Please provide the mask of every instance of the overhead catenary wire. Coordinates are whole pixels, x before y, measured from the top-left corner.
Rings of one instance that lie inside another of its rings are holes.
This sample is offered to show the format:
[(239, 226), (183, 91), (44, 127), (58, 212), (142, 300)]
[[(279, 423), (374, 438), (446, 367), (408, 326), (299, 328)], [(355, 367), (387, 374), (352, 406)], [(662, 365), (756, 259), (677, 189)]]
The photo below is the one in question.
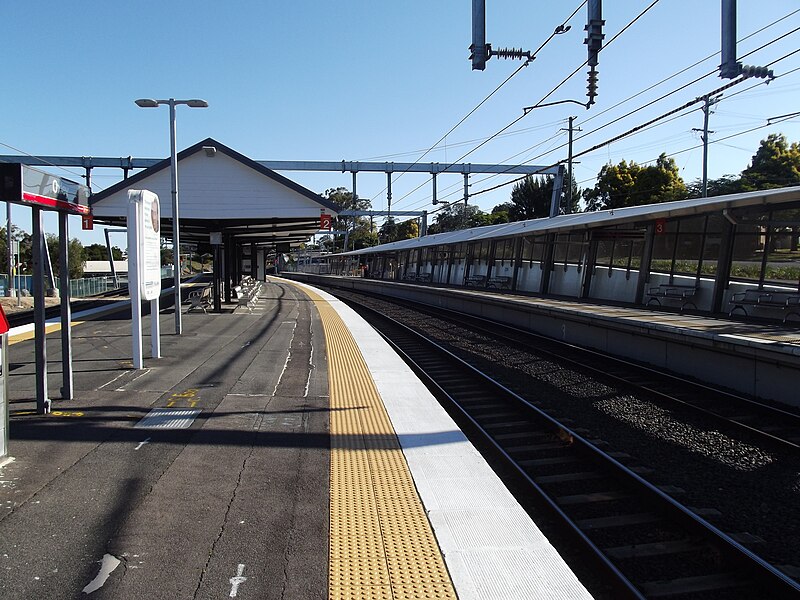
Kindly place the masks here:
[[(584, 120), (581, 124), (586, 123), (643, 94), (710, 59), (719, 54), (715, 52), (648, 87), (602, 111)], [(637, 112), (650, 105), (694, 84), (715, 73), (716, 69), (645, 105), (601, 127), (576, 138), (581, 139), (603, 128)], [(796, 9), (739, 39), (738, 42), (743, 42), (774, 26), (798, 13), (800, 9)], [(796, 32), (797, 28), (746, 53), (742, 57), (743, 59)], [(654, 6), (655, 2), (649, 6), (609, 41), (606, 46), (612, 42), (645, 13)], [(566, 143), (551, 149), (547, 153), (541, 154), (525, 162), (530, 162), (566, 146)], [(427, 184), (427, 180), (400, 198), (401, 201)], [(556, 89), (583, 67), (585, 62), (544, 98), (549, 97)], [(494, 174), (484, 178), (477, 183), (497, 177), (503, 174)], [(529, 151), (539, 145), (538, 144), (519, 153), (515, 154), (512, 158)], [(485, 144), (490, 138), (486, 138), (481, 145)], [(447, 194), (441, 198), (445, 198), (453, 194)], [(516, 119), (512, 125), (520, 120)], [(477, 150), (479, 146), (471, 151)], [(454, 184), (450, 187), (461, 184)], [(494, 137), (499, 137), (496, 133)], [(544, 99), (539, 101), (540, 104)]]
[[(579, 5), (562, 24), (557, 27), (550, 35), (531, 55), (531, 56), (514, 71), (501, 83), (453, 126), (419, 157), (413, 162), (411, 167), (419, 162), (471, 116), (497, 92), (535, 59), (537, 54), (556, 36), (585, 4), (589, 0), (583, 0)], [(374, 200), (388, 188), (386, 186), (371, 199)], [(394, 179), (395, 182), (409, 170), (407, 168)]]
[[(587, 59), (569, 75), (553, 88), (529, 110), (528, 110), (466, 153), (462, 155), (454, 161), (447, 164), (450, 166), (457, 164), (465, 158), (479, 149), (506, 131), (527, 116), (532, 110), (540, 105), (589, 62)], [(661, 0), (654, 0), (609, 40), (599, 51), (603, 51), (607, 48)], [(407, 196), (416, 191), (427, 184), (427, 180), (405, 195)], [(578, 11), (576, 10), (573, 15)]]

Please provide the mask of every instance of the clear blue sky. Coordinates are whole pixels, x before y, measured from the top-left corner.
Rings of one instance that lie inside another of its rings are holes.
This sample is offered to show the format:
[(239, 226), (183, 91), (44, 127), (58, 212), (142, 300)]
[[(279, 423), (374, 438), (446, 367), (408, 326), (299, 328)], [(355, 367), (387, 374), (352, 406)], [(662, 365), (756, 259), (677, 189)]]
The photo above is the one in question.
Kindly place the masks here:
[[(167, 108), (141, 110), (132, 103), (135, 98), (204, 98), (209, 109), (178, 108), (178, 145), (181, 149), (210, 136), (254, 159), (414, 161), (519, 66), (517, 62), (490, 59), (486, 71), (472, 71), (468, 57), (471, 32), (470, 1), (340, 2), (211, 2), (206, 0), (117, 2), (82, 0), (77, 4), (52, 0), (0, 3), (4, 45), (4, 90), (0, 97), (0, 154), (104, 156), (166, 157), (169, 152)], [(535, 110), (505, 133), (464, 158), (464, 162), (551, 164), (566, 157), (564, 130), (567, 117), (574, 114), (586, 137), (575, 141), (576, 153), (727, 83), (712, 75), (661, 101), (655, 99), (715, 69), (719, 54), (656, 88), (599, 116), (601, 111), (717, 51), (720, 46), (720, 0), (662, 0), (600, 54), (598, 102), (588, 111), (574, 104)], [(422, 161), (452, 162), (522, 114), (522, 108), (536, 103), (585, 59), (585, 7), (571, 20), (572, 29), (549, 43), (533, 61)], [(754, 80), (727, 91), (711, 120), (712, 140), (766, 124), (766, 119), (799, 110), (800, 70), (750, 91), (732, 95), (759, 82)], [(587, 187), (605, 162), (625, 159), (645, 162), (701, 143), (693, 128), (702, 127), (702, 112), (694, 111), (581, 158), (575, 177)], [(534, 50), (581, 2), (487, 1), (487, 42)], [(784, 132), (791, 141), (800, 141), (800, 117), (733, 138), (710, 146), (709, 177), (742, 171), (760, 142), (771, 132)], [(739, 39), (800, 8), (797, 0), (739, 1)], [(422, 174), (405, 174), (393, 186), (393, 209), (430, 209), (430, 185), (403, 197), (426, 179)], [(606, 42), (651, 2), (620, 0), (604, 4)], [(350, 173), (283, 173), (316, 192), (351, 184)], [(800, 12), (739, 44), (740, 56), (800, 26)], [(799, 31), (742, 60), (747, 64), (764, 65), (800, 47)], [(358, 196), (373, 198), (373, 208), (386, 208), (383, 174), (360, 174)], [(585, 99), (586, 67), (547, 100)], [(674, 156), (687, 183), (700, 176), (702, 151), (697, 149)], [(510, 186), (473, 199), (484, 211), (509, 198)], [(439, 178), (439, 196), (461, 197), (461, 176)], [(121, 171), (94, 170), (95, 192), (121, 179)], [(800, 67), (800, 52), (773, 66), (777, 75)], [(472, 176), (473, 193), (509, 179)], [(102, 232), (83, 233), (76, 219), (71, 232), (86, 243), (102, 240)], [(13, 207), (13, 221), (30, 230), (29, 208)], [(596, 128), (644, 104), (648, 107), (593, 134)], [(54, 218), (45, 223), (55, 233)]]

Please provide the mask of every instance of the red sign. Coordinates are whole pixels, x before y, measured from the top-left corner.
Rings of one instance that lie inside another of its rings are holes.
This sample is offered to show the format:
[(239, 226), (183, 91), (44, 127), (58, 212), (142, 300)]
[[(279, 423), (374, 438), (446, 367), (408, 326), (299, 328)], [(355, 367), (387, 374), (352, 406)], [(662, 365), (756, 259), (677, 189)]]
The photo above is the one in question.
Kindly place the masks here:
[(656, 219), (655, 224), (655, 235), (661, 235), (666, 233), (666, 226), (667, 220), (663, 218), (659, 218), (661, 219)]
[(324, 213), (320, 214), (320, 230), (332, 230), (332, 215)]
[(93, 230), (93, 215), (90, 214), (82, 216), (82, 230)]
[(1, 305), (0, 308), (0, 334), (6, 334), (9, 330), (9, 325), (4, 312)]

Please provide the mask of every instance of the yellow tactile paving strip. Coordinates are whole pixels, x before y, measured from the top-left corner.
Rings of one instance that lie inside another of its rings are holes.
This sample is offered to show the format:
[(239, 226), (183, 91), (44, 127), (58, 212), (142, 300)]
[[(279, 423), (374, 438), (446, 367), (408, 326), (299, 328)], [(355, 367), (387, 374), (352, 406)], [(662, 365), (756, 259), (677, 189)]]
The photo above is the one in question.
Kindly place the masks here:
[(350, 333), (335, 310), (318, 295), (304, 289), (316, 304), (323, 324), (328, 352), (331, 417), (330, 539), (329, 544), (329, 596), (331, 600), (360, 599), (456, 599), (456, 594), (393, 428), (364, 360)]

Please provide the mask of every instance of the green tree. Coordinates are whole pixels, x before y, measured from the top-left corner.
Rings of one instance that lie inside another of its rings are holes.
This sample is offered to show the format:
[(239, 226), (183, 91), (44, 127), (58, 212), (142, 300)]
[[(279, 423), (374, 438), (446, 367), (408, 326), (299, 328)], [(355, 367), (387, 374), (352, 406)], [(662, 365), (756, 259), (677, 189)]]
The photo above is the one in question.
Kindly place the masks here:
[(587, 210), (595, 210), (610, 209), (650, 204), (683, 199), (687, 197), (688, 192), (674, 160), (662, 153), (654, 165), (642, 166), (632, 161), (629, 163), (624, 160), (617, 165), (604, 165), (598, 175), (598, 180), (594, 187), (584, 191), (583, 198), (587, 206)]
[(465, 208), (464, 202), (460, 201), (449, 204), (437, 212), (433, 223), (429, 228), (429, 233), (439, 233), (475, 227), (488, 224), (485, 219), (486, 215), (477, 206), (468, 204)]
[[(82, 244), (76, 237), (68, 242), (68, 279), (77, 279), (83, 277), (84, 267), (84, 249)], [(55, 234), (46, 234), (45, 239), (52, 266), (54, 277), (60, 277), (60, 257), (61, 251), (59, 237)]]
[[(19, 269), (19, 274), (31, 274), (32, 256), (32, 236), (12, 223), (11, 234), (11, 240), (19, 243), (19, 261), (22, 266)], [(8, 247), (6, 227), (0, 230), (0, 266), (0, 271), (5, 272), (6, 268)]]
[(742, 173), (742, 187), (743, 191), (770, 189), (800, 184), (800, 145), (795, 142), (790, 145), (783, 134), (770, 134), (766, 139), (762, 140), (756, 154), (752, 157), (751, 164)]
[[(366, 216), (348, 217), (338, 217), (333, 220), (333, 229), (340, 231), (349, 231), (347, 250), (359, 249), (378, 245), (378, 234), (370, 218)], [(326, 189), (322, 196), (334, 203), (343, 210), (369, 211), (372, 207), (369, 198), (358, 198), (354, 200), (352, 192), (343, 187)], [(345, 236), (335, 236), (332, 240), (331, 251), (345, 251), (344, 244)]]
[(545, 217), (549, 217), (553, 190), (553, 180), (540, 177), (535, 178), (529, 175), (513, 186), (510, 199), (511, 207), (509, 211), (509, 217), (511, 221), (518, 221)]
[[(741, 177), (732, 175), (724, 175), (717, 179), (709, 179), (707, 183), (707, 196), (710, 197), (741, 192), (742, 190), (742, 182)], [(687, 185), (687, 198), (698, 198), (702, 197), (702, 179), (696, 179)]]
[(419, 226), (416, 219), (411, 219), (401, 222), (397, 222), (393, 217), (389, 217), (382, 225), (378, 233), (381, 243), (387, 243), (407, 239), (412, 239), (419, 236)]
[[(84, 247), (84, 260), (108, 260), (108, 254), (106, 246), (98, 243), (94, 243)], [(122, 250), (116, 246), (111, 247), (113, 260), (123, 260), (124, 256)]]

